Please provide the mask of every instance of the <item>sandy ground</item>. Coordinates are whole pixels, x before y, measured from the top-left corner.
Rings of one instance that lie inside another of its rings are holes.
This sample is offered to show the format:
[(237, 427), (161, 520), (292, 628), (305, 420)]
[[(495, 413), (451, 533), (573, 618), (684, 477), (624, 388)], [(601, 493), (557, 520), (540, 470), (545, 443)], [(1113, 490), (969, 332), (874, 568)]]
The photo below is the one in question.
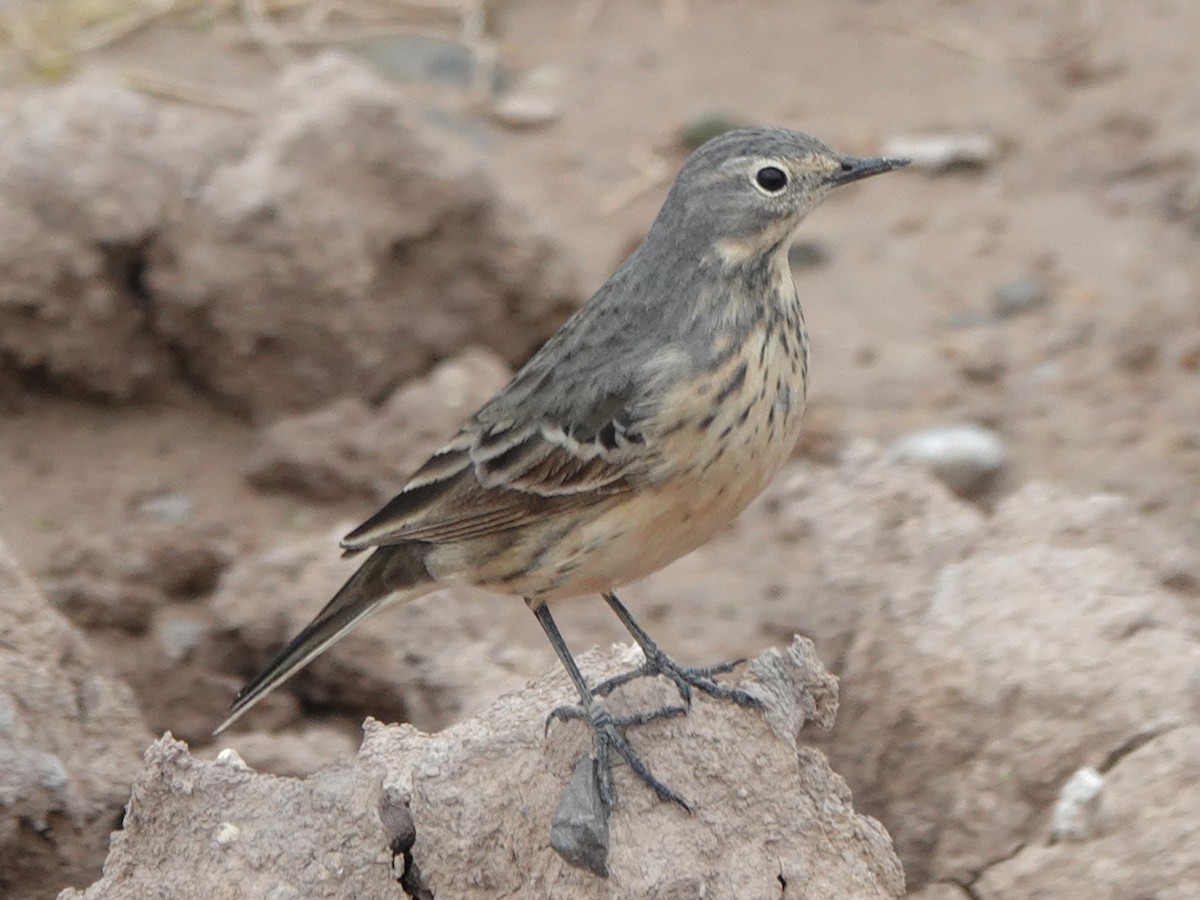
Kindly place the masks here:
[[(979, 168), (938, 174), (911, 170), (839, 193), (806, 222), (799, 237), (820, 259), (795, 270), (812, 337), (810, 422), (834, 447), (864, 437), (885, 445), (920, 427), (975, 422), (996, 429), (1010, 452), (1009, 465), (984, 509), (1033, 479), (1054, 482), (1073, 494), (1114, 491), (1192, 547), (1200, 540), (1200, 72), (1200, 4), (1187, 0), (1124, 4), (1099, 0), (937, 0), (789, 3), (778, 0), (510, 0), (487, 5), (498, 58), (510, 72), (551, 65), (561, 76), (562, 115), (546, 126), (514, 131), (491, 122), (460, 83), (406, 82), (416, 104), (435, 110), (473, 142), (496, 181), (566, 244), (587, 292), (598, 286), (647, 228), (683, 155), (680, 130), (706, 116), (801, 128), (848, 152), (873, 155), (895, 134), (983, 132), (996, 138), (1000, 158)], [(49, 573), (59, 549), (148, 520), (147, 501), (184, 496), (195, 521), (214, 528), (239, 561), (281, 544), (323, 538), (375, 511), (362, 497), (327, 503), (253, 489), (244, 470), (264, 423), (247, 422), (180, 386), (153, 403), (117, 405), (67, 397), (32, 380), (0, 388), (0, 533), (33, 574)], [(136, 71), (190, 87), (197, 97), (250, 104), (273, 84), (280, 66), (259, 46), (229, 43), (230, 32), (187, 16), (163, 19), (103, 48), (69, 58), (74, 70)], [(647, 622), (665, 646), (685, 647), (732, 619), (726, 652), (755, 653), (757, 612), (702, 594), (718, 622), (650, 609)], [(0, 111), (48, 84), (13, 51), (11, 27), (0, 45)], [(1015, 278), (1036, 278), (1046, 285), (1046, 303), (1006, 318), (994, 312), (994, 291)], [(597, 604), (565, 612), (564, 629), (580, 647), (619, 636)], [(687, 579), (728, 561), (717, 547), (711, 558), (672, 570), (681, 594), (700, 593)], [(520, 642), (553, 661), (532, 620)], [(364, 710), (355, 707), (333, 725), (355, 730)], [(0, 0), (0, 13), (28, 13), (34, 4)], [(232, 683), (233, 666), (222, 660), (220, 677)]]
[[(986, 130), (1008, 148), (1003, 160), (981, 173), (893, 177), (833, 200), (803, 228), (802, 239), (818, 241), (839, 265), (804, 270), (800, 282), (813, 335), (813, 398), (833, 410), (844, 434), (888, 440), (916, 426), (979, 418), (999, 427), (1015, 457), (1010, 484), (1036, 476), (1131, 494), (1177, 527), (1199, 535), (1196, 373), (1159, 349), (1198, 324), (1196, 232), (1170, 213), (1172, 197), (1196, 174), (1195, 36), (1200, 33), (1200, 8), (1183, 0), (1131, 7), (1122, 4), (938, 2), (792, 5), (766, 2), (617, 2), (569, 4), (523, 0), (496, 6), (502, 58), (518, 68), (551, 63), (565, 72), (565, 113), (553, 126), (520, 132), (489, 128), (486, 139), (498, 179), (552, 225), (578, 256), (587, 284), (597, 285), (646, 226), (666, 188), (661, 178), (613, 213), (606, 206), (639, 178), (639, 164), (658, 155), (672, 167), (677, 130), (703, 113), (804, 128), (849, 151), (870, 152), (896, 132)], [(33, 394), (0, 419), (0, 524), (33, 567), (41, 567), (60, 536), (111, 527), (147, 492), (185, 490), (205, 518), (218, 517), (238, 536), (254, 542), (356, 516), (361, 507), (317, 508), (247, 491), (239, 473), (253, 434), (249, 427), (189, 397), (151, 408), (106, 408)], [(960, 378), (943, 343), (961, 324), (987, 318), (988, 298), (998, 283), (1027, 273), (1042, 274), (1054, 285), (1051, 303), (1036, 325), (996, 326), (1015, 367), (1037, 363), (1024, 349), (1053, 328), (1083, 323), (1094, 334), (1084, 377), (1061, 376), (1033, 406), (1028, 378), (981, 385)], [(163, 23), (78, 61), (80, 65), (156, 71), (228, 94), (251, 94), (272, 76), (273, 66), (259, 51), (223, 46), (200, 30)], [(1124, 340), (1141, 339), (1157, 354), (1150, 371), (1131, 376), (1119, 365)], [(442, 88), (444, 103), (465, 105), (463, 91)]]

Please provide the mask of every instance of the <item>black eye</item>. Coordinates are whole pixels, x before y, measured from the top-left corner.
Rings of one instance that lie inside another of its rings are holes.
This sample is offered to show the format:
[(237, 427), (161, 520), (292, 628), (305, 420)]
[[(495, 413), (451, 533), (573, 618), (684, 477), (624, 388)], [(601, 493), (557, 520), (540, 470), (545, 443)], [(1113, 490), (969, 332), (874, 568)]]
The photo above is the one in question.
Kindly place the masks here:
[(777, 193), (781, 191), (787, 186), (788, 180), (786, 173), (777, 167), (767, 166), (758, 170), (755, 176), (756, 183), (764, 190), (770, 193)]

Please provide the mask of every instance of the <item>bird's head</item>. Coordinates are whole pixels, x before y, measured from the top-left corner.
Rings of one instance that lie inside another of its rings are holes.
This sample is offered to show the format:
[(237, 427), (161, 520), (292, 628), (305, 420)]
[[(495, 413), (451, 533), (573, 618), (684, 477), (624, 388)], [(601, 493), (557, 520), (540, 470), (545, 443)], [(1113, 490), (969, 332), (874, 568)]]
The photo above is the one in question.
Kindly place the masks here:
[(830, 193), (842, 185), (906, 165), (908, 160), (852, 157), (838, 153), (816, 139), (799, 132), (775, 128), (734, 129), (708, 141), (691, 154), (678, 175), (653, 230), (701, 255), (716, 250), (729, 261), (757, 256), (787, 245), (800, 221)]

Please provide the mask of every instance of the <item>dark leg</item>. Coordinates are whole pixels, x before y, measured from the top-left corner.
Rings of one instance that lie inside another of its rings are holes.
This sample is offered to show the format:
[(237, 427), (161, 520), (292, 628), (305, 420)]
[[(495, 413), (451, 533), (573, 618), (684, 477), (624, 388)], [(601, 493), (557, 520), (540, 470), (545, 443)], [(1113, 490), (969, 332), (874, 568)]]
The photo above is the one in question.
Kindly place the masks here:
[(568, 720), (575, 719), (588, 723), (592, 732), (601, 801), (606, 809), (610, 809), (615, 801), (615, 793), (611, 776), (611, 751), (615, 749), (638, 777), (654, 791), (660, 800), (675, 802), (690, 812), (690, 806), (669, 788), (657, 780), (636, 754), (624, 736), (623, 729), (658, 719), (683, 714), (684, 710), (679, 707), (670, 707), (650, 713), (627, 717), (613, 717), (594, 697), (551, 616), (548, 607), (544, 604), (534, 608), (529, 604), (580, 696), (581, 702), (579, 706), (559, 707), (552, 711), (547, 720), (547, 729), (552, 719)]
[(674, 682), (682, 698), (690, 707), (692, 686), (715, 697), (732, 701), (746, 707), (761, 708), (761, 701), (746, 692), (713, 681), (713, 676), (730, 671), (746, 660), (742, 659), (705, 667), (685, 667), (677, 663), (665, 654), (657, 644), (633, 618), (631, 614), (614, 593), (606, 592), (602, 596), (644, 652), (645, 660), (642, 666), (604, 681), (593, 690), (596, 695), (605, 696), (617, 687), (641, 677), (662, 675)]

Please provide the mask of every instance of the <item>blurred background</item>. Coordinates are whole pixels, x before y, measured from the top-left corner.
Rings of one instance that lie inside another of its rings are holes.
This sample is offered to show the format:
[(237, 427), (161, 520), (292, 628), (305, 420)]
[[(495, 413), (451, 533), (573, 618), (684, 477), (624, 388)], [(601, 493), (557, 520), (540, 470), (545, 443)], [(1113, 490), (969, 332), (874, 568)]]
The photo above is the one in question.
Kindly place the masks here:
[[(1066, 496), (1111, 492), (1125, 498), (1121, 520), (1183, 548), (1157, 580), (1196, 609), (1196, 569), (1187, 556), (1200, 537), (1200, 5), (1190, 0), (821, 0), (809, 3), (704, 0), (1, 0), (0, 5), (0, 537), (108, 668), (131, 686), (144, 738), (169, 730), (205, 754), (234, 689), (321, 605), (350, 569), (337, 559), (336, 537), (366, 516), (595, 289), (642, 237), (688, 150), (738, 123), (797, 127), (848, 153), (912, 155), (913, 168), (839, 193), (805, 222), (791, 256), (812, 337), (810, 406), (792, 477), (810, 486), (837, 477), (849, 454), (914, 465), (984, 518), (1032, 482), (1050, 482)], [(448, 592), (375, 621), (307, 669), (222, 739), (261, 769), (298, 774), (355, 749), (363, 715), (441, 729), (553, 664), (552, 653), (520, 602)], [(628, 591), (627, 600), (669, 651), (696, 663), (755, 652), (798, 631), (815, 637), (827, 666), (842, 675), (855, 629), (829, 611), (855, 592), (816, 566), (804, 534), (762, 551), (782, 498), (775, 493), (710, 548)], [(870, 786), (877, 773), (850, 786), (900, 843), (911, 886), (971, 879), (938, 862), (938, 825), (906, 838), (900, 807)], [(583, 600), (561, 612), (566, 637), (578, 649), (623, 638), (599, 603)], [(1038, 782), (1043, 802), (1061, 780), (1059, 771)]]

